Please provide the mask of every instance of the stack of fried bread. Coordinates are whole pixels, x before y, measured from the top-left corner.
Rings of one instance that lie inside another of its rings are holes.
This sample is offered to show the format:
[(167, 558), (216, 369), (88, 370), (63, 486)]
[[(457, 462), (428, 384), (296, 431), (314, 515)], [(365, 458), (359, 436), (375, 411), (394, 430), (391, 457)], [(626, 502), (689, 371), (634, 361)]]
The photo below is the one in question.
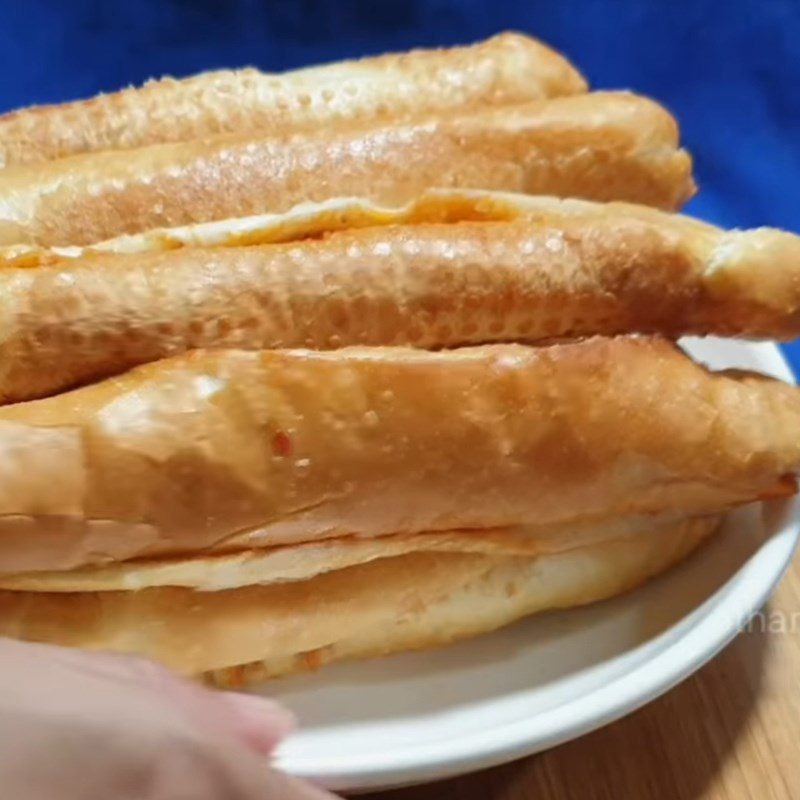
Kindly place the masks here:
[(494, 629), (535, 611), (586, 604), (631, 589), (691, 553), (735, 506), (793, 494), (800, 461), (800, 389), (755, 374), (711, 371), (691, 360), (674, 341), (684, 334), (790, 339), (800, 334), (800, 237), (772, 229), (726, 231), (675, 212), (694, 192), (689, 159), (670, 114), (653, 101), (624, 92), (588, 92), (584, 79), (565, 59), (534, 39), (507, 33), (472, 46), (389, 55), (270, 76), (250, 69), (163, 80), (86, 101), (23, 110), (0, 117), (0, 612), (0, 636), (145, 655), (223, 685), (238, 685), (339, 660), (436, 645)]

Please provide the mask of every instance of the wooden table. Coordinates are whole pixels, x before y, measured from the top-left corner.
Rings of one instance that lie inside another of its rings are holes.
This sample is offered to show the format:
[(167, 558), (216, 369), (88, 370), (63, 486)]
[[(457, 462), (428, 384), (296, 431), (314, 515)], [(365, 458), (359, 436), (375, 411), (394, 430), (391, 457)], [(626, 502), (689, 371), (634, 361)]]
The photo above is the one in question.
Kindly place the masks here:
[(371, 800), (521, 800), (698, 800), (800, 800), (800, 559), (799, 555), (769, 604), (745, 631), (720, 655), (687, 681), (636, 713), (605, 728), (547, 752), (511, 764), (437, 784), (370, 795)]

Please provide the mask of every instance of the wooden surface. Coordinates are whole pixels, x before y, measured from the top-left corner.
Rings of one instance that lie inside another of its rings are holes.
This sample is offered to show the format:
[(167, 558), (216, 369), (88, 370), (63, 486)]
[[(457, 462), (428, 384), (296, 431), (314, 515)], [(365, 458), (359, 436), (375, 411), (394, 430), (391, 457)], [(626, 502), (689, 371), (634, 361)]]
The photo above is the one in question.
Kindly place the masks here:
[(427, 786), (369, 795), (372, 800), (523, 800), (690, 800), (800, 800), (800, 555), (766, 608), (726, 650), (687, 681), (636, 713), (605, 728), (547, 752), (502, 767)]

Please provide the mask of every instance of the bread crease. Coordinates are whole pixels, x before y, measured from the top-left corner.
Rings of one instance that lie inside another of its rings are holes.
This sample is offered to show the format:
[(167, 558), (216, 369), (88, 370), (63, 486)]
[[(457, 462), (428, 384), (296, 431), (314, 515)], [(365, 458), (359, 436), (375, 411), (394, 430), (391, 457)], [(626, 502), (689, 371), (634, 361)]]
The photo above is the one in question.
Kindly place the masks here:
[(619, 536), (561, 552), (533, 556), (446, 552), (419, 552), (379, 559), (291, 583), (208, 592), (176, 588), (154, 588), (134, 592), (56, 593), (0, 591), (0, 635), (35, 641), (137, 654), (157, 660), (184, 674), (201, 674), (221, 685), (239, 685), (348, 658), (376, 656), (404, 650), (435, 646), (492, 630), (537, 611), (581, 605), (629, 590), (684, 557), (717, 527), (716, 518), (678, 520), (647, 535)]
[(253, 585), (271, 585), (312, 579), (319, 575), (380, 559), (416, 553), (471, 553), (495, 556), (537, 556), (561, 552), (617, 538), (659, 534), (682, 519), (681, 513), (669, 512), (659, 515), (647, 515), (546, 526), (529, 525), (506, 528), (391, 534), (375, 538), (345, 536), (312, 542), (227, 553), (205, 554), (167, 559), (143, 559), (73, 570), (0, 575), (0, 589), (46, 592), (136, 591), (161, 586), (185, 587), (201, 591), (219, 591)]
[(300, 207), (286, 214), (199, 225), (114, 240), (103, 246), (37, 255), (37, 265), (0, 268), (0, 403), (40, 397), (121, 372), (133, 366), (199, 348), (267, 349), (301, 347), (332, 349), (350, 345), (409, 345), (438, 348), (506, 341), (538, 342), (547, 338), (635, 332), (667, 335), (710, 334), (789, 339), (800, 333), (800, 237), (777, 230), (725, 231), (690, 218), (634, 205), (461, 191), (429, 192), (404, 207), (386, 208), (355, 199)]
[(250, 131), (194, 141), (82, 155), (0, 171), (0, 246), (22, 243), (43, 246), (83, 245), (150, 229), (284, 211), (300, 203), (354, 195), (386, 206), (407, 203), (429, 187), (465, 187), (637, 202), (675, 210), (693, 192), (690, 157), (678, 147), (677, 125), (667, 111), (650, 100), (621, 92), (602, 92), (508, 106), (482, 106), (405, 120), (381, 119), (332, 128), (325, 126), (290, 135), (282, 131)]

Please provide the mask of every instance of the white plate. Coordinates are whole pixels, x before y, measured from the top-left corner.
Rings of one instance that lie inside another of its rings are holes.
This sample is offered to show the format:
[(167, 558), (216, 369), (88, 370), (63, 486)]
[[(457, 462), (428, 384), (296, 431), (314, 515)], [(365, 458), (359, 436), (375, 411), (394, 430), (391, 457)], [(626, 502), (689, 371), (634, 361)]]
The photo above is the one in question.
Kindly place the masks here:
[[(327, 667), (319, 673), (276, 681), (263, 688), (298, 713), (301, 729), (280, 748), (277, 760), (279, 767), (337, 790), (367, 790), (427, 781), (478, 769), (536, 752), (580, 735), (627, 714), (684, 679), (720, 650), (761, 606), (785, 570), (797, 541), (800, 503), (796, 501), (734, 513), (722, 532), (682, 565), (632, 593), (590, 607), (536, 616), (494, 633), (437, 650)], [(714, 367), (736, 366), (756, 369), (786, 380), (794, 379), (776, 346), (708, 339), (685, 342), (694, 356)]]

